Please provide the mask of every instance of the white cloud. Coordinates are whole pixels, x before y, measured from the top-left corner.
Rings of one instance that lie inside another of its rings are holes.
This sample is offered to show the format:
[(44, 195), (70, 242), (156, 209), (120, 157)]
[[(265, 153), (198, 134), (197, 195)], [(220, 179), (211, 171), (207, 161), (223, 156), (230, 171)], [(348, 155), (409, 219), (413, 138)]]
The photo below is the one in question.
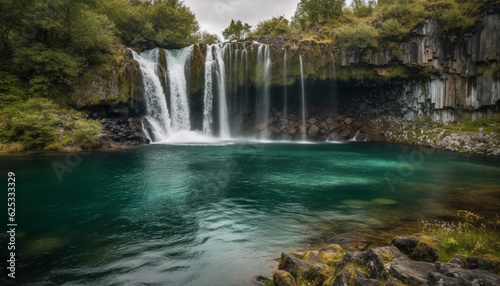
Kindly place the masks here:
[(240, 20), (249, 24), (255, 27), (259, 21), (269, 19), (275, 16), (282, 15), (289, 19), (293, 16), (299, 0), (275, 0), (271, 1), (267, 0), (185, 0), (184, 3), (191, 8), (192, 12), (194, 12), (202, 30), (206, 30), (212, 33), (217, 33), (222, 39), (222, 32), (229, 24), (231, 19)]

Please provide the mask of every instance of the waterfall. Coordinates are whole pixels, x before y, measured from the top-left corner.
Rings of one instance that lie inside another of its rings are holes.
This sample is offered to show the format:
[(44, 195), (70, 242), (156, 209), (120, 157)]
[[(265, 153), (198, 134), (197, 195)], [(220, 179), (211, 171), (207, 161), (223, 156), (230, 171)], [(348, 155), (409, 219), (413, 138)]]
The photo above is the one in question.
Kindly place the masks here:
[[(267, 126), (269, 117), (270, 107), (270, 86), (271, 64), (270, 50), (268, 46), (264, 45), (259, 45), (257, 54), (256, 75), (256, 84), (261, 86), (257, 97), (256, 114), (256, 123), (262, 127), (257, 129), (265, 130)], [(262, 137), (266, 138), (265, 132)]]
[(144, 88), (144, 94), (147, 110), (146, 120), (148, 124), (146, 128), (144, 129), (147, 134), (146, 137), (150, 138), (152, 142), (162, 142), (167, 140), (168, 136), (171, 132), (171, 122), (166, 100), (162, 86), (157, 72), (158, 70), (158, 49), (154, 49), (149, 51), (144, 52), (139, 55), (135, 51), (131, 50), (134, 60), (138, 62), (142, 76)]
[(166, 75), (168, 79), (167, 84), (169, 84), (170, 94), (171, 119), (172, 129), (173, 132), (177, 132), (183, 130), (191, 130), (190, 117), (190, 112), (188, 100), (187, 79), (189, 77), (190, 65), (191, 61), (190, 61), (194, 45), (186, 48), (178, 50), (165, 50), (167, 65)]
[(284, 55), (284, 65), (283, 76), (284, 74), (283, 82), (284, 90), (283, 109), (283, 117), (285, 118), (289, 117), (287, 115), (287, 102), (288, 98), (287, 93), (287, 87), (288, 83), (287, 76), (287, 51), (285, 48)]
[(337, 84), (336, 77), (335, 79), (336, 73), (335, 60), (333, 52), (331, 53), (332, 63), (332, 81), (331, 90), (332, 96), (331, 94), (332, 100), (332, 107), (334, 110), (336, 109), (338, 105), (337, 90)]
[[(253, 47), (238, 43), (206, 45), (206, 55), (204, 59), (199, 58), (197, 46), (191, 46), (183, 49), (173, 50), (154, 49), (138, 54), (132, 51), (134, 58), (139, 64), (143, 80), (147, 113), (142, 123), (145, 136), (153, 142), (192, 142), (193, 138), (198, 139), (204, 137), (195, 134), (202, 131), (206, 138), (212, 137), (215, 132), (219, 138), (228, 139), (235, 135), (245, 134), (242, 128), (246, 122), (247, 107), (252, 104), (249, 91), (253, 90), (249, 78), (255, 79), (256, 88), (255, 101), (255, 114), (254, 121), (258, 128), (260, 138), (269, 138), (270, 131), (268, 127), (271, 110), (271, 92), (270, 88), (271, 74), (271, 50), (269, 46), (262, 44), (254, 44), (258, 48), (254, 77), (249, 57), (256, 54), (251, 51)], [(190, 87), (203, 86), (203, 98), (191, 100)], [(166, 64), (165, 71), (160, 63), (160, 53), (164, 53)], [(204, 62), (204, 69), (201, 75), (201, 82), (190, 82), (199, 78), (200, 68)], [(202, 122), (192, 119), (195, 114), (203, 114)], [(287, 59), (285, 55), (285, 72), (288, 66)], [(288, 78), (285, 73), (285, 84)], [(200, 127), (192, 126), (192, 122)]]
[(205, 135), (212, 136), (212, 120), (213, 122), (212, 114), (213, 92), (213, 71), (214, 67), (213, 50), (213, 45), (208, 45), (207, 48), (205, 63), (205, 72), (204, 93), (204, 97), (203, 120), (203, 132)]
[(305, 91), (304, 80), (303, 63), (302, 58), (299, 54), (300, 65), (301, 75), (301, 83), (302, 103), (302, 119), (301, 124), (303, 125), (304, 131), (302, 134), (302, 139), (305, 140), (307, 139), (306, 120), (305, 121), (306, 117)]
[(223, 57), (223, 52), (227, 45), (224, 47), (218, 46), (220, 45), (215, 45), (215, 51), (217, 71), (216, 71), (218, 82), (218, 99), (219, 107), (218, 105), (219, 117), (219, 137), (224, 138), (230, 138), (229, 124), (228, 111), (226, 93), (226, 80), (225, 65)]

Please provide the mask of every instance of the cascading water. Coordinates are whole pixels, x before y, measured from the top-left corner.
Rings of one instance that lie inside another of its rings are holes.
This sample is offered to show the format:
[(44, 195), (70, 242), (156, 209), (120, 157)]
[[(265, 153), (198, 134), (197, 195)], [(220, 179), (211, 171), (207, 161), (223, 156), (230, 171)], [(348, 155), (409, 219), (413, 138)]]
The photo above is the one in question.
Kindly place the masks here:
[(190, 61), (193, 50), (193, 46), (191, 46), (186, 48), (178, 50), (165, 50), (167, 65), (166, 75), (168, 79), (167, 82), (169, 84), (170, 98), (172, 132), (177, 132), (183, 130), (191, 130), (190, 115), (190, 110), (188, 100), (187, 80), (190, 68)]
[[(198, 47), (192, 46), (177, 50), (165, 50), (155, 49), (144, 52), (140, 55), (134, 52), (134, 59), (139, 62), (144, 84), (147, 114), (143, 121), (145, 135), (153, 142), (170, 142), (175, 143), (190, 142), (191, 138), (201, 138), (199, 134), (195, 136), (196, 129), (200, 130), (207, 138), (217, 134), (219, 138), (228, 139), (233, 135), (241, 135), (244, 124), (251, 123), (248, 119), (244, 120), (249, 111), (248, 107), (252, 98), (249, 94), (250, 87), (249, 78), (254, 76), (249, 73), (249, 57), (255, 56), (251, 46), (231, 43), (207, 45), (204, 61), (204, 74), (203, 97), (202, 103), (190, 99), (190, 87), (198, 83), (190, 82), (198, 76), (191, 71), (191, 67), (197, 67), (198, 62), (191, 62), (191, 59), (199, 59), (195, 53), (199, 52)], [(270, 87), (271, 73), (271, 54), (269, 46), (257, 43), (253, 46), (258, 47), (255, 71), (255, 112), (254, 123), (261, 126), (258, 136), (265, 139), (269, 136), (268, 127), (271, 101)], [(165, 70), (159, 70), (163, 67), (159, 64), (160, 52), (165, 52), (166, 66)], [(202, 122), (190, 117), (201, 112), (203, 116)]]
[(212, 136), (212, 123), (213, 119), (212, 114), (213, 92), (213, 74), (214, 66), (213, 49), (213, 45), (207, 45), (207, 52), (205, 62), (205, 71), (204, 94), (203, 122), (203, 133), (208, 136)]
[(139, 55), (135, 51), (131, 50), (133, 57), (139, 64), (142, 76), (144, 88), (144, 93), (147, 109), (145, 132), (147, 137), (153, 142), (162, 142), (167, 141), (168, 136), (171, 132), (171, 122), (166, 100), (162, 86), (157, 72), (158, 70), (158, 49), (154, 49), (149, 51), (144, 52)]
[(215, 48), (215, 52), (217, 71), (216, 71), (218, 82), (218, 99), (219, 107), (218, 105), (219, 115), (219, 137), (224, 138), (230, 138), (230, 134), (229, 123), (227, 102), (226, 93), (226, 86), (225, 79), (226, 81), (225, 65), (223, 57), (223, 52), (227, 46), (223, 47), (216, 45)]
[(287, 51), (285, 48), (284, 57), (284, 65), (283, 76), (284, 74), (283, 83), (284, 89), (283, 108), (283, 115), (286, 119), (288, 116), (287, 112), (288, 102), (287, 89), (288, 83), (287, 74), (288, 70), (287, 63)]
[[(270, 50), (268, 46), (264, 45), (260, 45), (258, 49), (257, 55), (256, 74), (259, 79), (256, 79), (257, 85), (260, 86), (259, 91), (257, 96), (256, 115), (256, 120), (257, 124), (263, 126), (263, 128), (259, 128), (265, 130), (268, 122), (270, 109), (270, 85), (271, 65), (271, 61)], [(265, 139), (267, 137), (264, 131), (261, 136)]]
[(301, 77), (301, 84), (302, 104), (302, 118), (301, 123), (303, 127), (303, 130), (301, 131), (302, 135), (301, 136), (304, 141), (307, 139), (306, 120), (306, 112), (305, 93), (304, 79), (303, 64), (302, 58), (299, 54), (300, 65)]

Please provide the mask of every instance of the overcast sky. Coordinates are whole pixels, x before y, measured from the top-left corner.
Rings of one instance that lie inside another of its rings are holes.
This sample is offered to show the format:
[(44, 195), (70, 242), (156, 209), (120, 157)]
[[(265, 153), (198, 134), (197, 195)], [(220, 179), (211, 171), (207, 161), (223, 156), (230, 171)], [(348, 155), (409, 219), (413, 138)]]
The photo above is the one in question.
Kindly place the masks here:
[[(284, 15), (289, 20), (294, 14), (299, 0), (184, 0), (184, 3), (195, 13), (202, 30), (217, 34), (223, 39), (222, 32), (230, 23), (231, 19), (240, 20), (245, 23), (250, 24), (253, 28), (257, 25), (259, 21), (270, 19), (275, 16)], [(346, 0), (346, 5), (350, 5), (351, 0)]]
[(253, 27), (260, 21), (272, 18), (273, 16), (284, 15), (289, 19), (293, 16), (299, 0), (184, 0), (184, 3), (191, 8), (192, 12), (194, 12), (202, 30), (206, 30), (211, 33), (217, 33), (222, 39), (222, 32), (230, 23), (231, 19), (240, 20), (249, 24)]

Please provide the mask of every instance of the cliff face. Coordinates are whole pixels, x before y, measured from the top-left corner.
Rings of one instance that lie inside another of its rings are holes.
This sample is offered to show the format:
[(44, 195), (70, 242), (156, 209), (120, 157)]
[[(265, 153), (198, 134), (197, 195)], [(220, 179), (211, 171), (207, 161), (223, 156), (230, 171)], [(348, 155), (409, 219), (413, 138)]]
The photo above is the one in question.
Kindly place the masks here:
[(113, 47), (112, 52), (107, 62), (95, 68), (82, 76), (78, 85), (74, 87), (74, 91), (71, 97), (73, 105), (85, 109), (89, 109), (93, 111), (100, 111), (103, 113), (117, 113), (121, 115), (133, 115), (138, 116), (144, 113), (145, 105), (144, 107), (143, 85), (140, 71), (138, 63), (134, 61), (131, 51), (124, 46), (120, 45)]
[(407, 110), (407, 120), (419, 115), (431, 115), (434, 120), (441, 121), (446, 123), (458, 119), (461, 113), (460, 109), (466, 109), (472, 111), (473, 117), (486, 116), (490, 113), (499, 111), (500, 91), (500, 66), (498, 62), (500, 58), (500, 14), (487, 14), (481, 20), (475, 32), (465, 36), (463, 40), (456, 43), (450, 43), (440, 35), (438, 21), (431, 19), (423, 26), (414, 30), (408, 39), (400, 45), (401, 54), (395, 57), (389, 48), (383, 48), (369, 59), (364, 61), (359, 50), (353, 49), (342, 49), (340, 56), (341, 67), (345, 67), (365, 65), (372, 66), (376, 69), (379, 75), (383, 75), (392, 67), (396, 65), (414, 66), (424, 68), (431, 72), (429, 78), (414, 79), (410, 78), (393, 90), (388, 92), (390, 96), (399, 95), (400, 107)]

